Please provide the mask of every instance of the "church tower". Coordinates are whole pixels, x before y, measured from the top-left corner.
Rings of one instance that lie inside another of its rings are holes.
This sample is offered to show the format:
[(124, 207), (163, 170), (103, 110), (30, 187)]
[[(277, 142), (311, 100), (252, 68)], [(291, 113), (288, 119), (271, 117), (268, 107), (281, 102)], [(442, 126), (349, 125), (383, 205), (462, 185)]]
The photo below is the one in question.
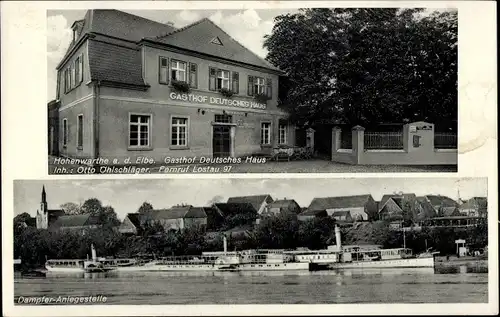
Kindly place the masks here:
[(46, 192), (44, 187), (43, 185), (42, 189), (40, 205), (40, 209), (37, 213), (36, 220), (37, 229), (47, 229), (48, 227), (48, 212), (46, 196)]

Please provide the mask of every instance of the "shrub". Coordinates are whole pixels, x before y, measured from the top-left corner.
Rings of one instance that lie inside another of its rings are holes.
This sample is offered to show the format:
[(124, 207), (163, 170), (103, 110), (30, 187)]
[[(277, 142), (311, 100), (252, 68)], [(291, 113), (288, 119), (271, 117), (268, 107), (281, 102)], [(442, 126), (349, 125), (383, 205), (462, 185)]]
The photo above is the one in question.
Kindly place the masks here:
[(190, 87), (188, 83), (184, 81), (182, 81), (172, 80), (172, 85), (174, 89), (180, 92), (186, 93), (190, 91)]

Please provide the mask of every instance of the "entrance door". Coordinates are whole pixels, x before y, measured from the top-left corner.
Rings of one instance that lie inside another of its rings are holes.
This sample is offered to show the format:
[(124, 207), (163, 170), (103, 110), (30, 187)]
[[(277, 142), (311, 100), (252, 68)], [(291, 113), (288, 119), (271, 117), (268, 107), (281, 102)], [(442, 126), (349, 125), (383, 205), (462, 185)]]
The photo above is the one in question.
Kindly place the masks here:
[(231, 127), (224, 125), (213, 125), (213, 157), (226, 157), (230, 156), (230, 148), (231, 144), (230, 131)]

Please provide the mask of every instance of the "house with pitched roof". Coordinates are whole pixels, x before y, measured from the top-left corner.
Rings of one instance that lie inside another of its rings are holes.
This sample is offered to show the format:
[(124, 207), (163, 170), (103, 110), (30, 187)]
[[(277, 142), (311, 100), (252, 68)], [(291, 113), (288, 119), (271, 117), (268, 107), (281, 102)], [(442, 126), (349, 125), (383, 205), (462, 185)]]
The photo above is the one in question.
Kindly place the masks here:
[(432, 207), (436, 213), (438, 217), (443, 217), (460, 216), (460, 212), (459, 209), (460, 205), (454, 200), (446, 196), (438, 195), (425, 195), (425, 199)]
[(412, 193), (396, 193), (394, 194), (383, 195), (383, 196), (378, 205), (378, 219), (382, 220), (386, 220), (395, 221), (403, 220), (405, 213), (408, 213), (409, 218), (413, 220), (415, 212), (419, 205), (416, 195)]
[(487, 217), (487, 198), (485, 197), (472, 197), (472, 198), (464, 202), (459, 208), (461, 214), (466, 216), (473, 217)]
[(302, 211), (297, 217), (299, 221), (306, 221), (311, 220), (317, 218), (323, 218), (328, 217), (328, 214), (326, 210), (309, 210), (305, 209), (307, 210)]
[(349, 211), (352, 218), (358, 221), (364, 221), (371, 220), (377, 215), (377, 205), (370, 193), (365, 195), (341, 196), (335, 197), (314, 198), (307, 209), (307, 212), (311, 212), (323, 210), (326, 210), (328, 216), (332, 216), (336, 212), (342, 212)]
[(235, 203), (249, 203), (255, 210), (259, 215), (263, 213), (265, 210), (266, 206), (267, 206), (274, 201), (272, 197), (267, 194), (263, 194), (265, 195), (254, 195), (244, 196), (234, 197), (230, 197), (227, 201), (228, 204)]
[(286, 199), (276, 200), (268, 204), (263, 212), (263, 214), (270, 216), (276, 216), (280, 215), (287, 216), (296, 216), (302, 212), (301, 208), (295, 200), (291, 199)]
[(128, 158), (135, 162), (146, 153), (157, 162), (164, 162), (165, 157), (174, 158), (199, 156), (214, 157), (236, 157), (269, 152), (277, 145), (294, 145), (295, 129), (288, 121), (288, 114), (278, 107), (278, 80), (284, 73), (242, 45), (213, 22), (206, 18), (181, 28), (175, 28), (170, 24), (160, 23), (117, 10), (88, 10), (83, 19), (73, 22), (73, 39), (66, 53), (58, 65), (57, 99), (59, 115), (59, 152), (64, 157), (123, 159)]
[(191, 205), (184, 205), (180, 206), (176, 206), (166, 209), (158, 209), (142, 213), (129, 213), (124, 219), (118, 230), (124, 234), (138, 234), (147, 226), (151, 226), (160, 225), (164, 231), (173, 230), (181, 230), (189, 228), (198, 227), (206, 228), (207, 222), (207, 216), (203, 207), (194, 207)]

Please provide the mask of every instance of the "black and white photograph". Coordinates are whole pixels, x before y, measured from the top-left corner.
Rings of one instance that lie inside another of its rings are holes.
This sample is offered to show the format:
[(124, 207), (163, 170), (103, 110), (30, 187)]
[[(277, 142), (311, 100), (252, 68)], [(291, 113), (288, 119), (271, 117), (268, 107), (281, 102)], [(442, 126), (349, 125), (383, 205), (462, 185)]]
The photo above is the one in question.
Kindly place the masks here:
[(150, 305), (159, 304), (294, 304), (371, 303), (486, 303), (488, 299), (488, 200), (486, 178), (370, 178), (312, 179), (187, 179), (52, 180), (17, 180), (14, 185), (14, 292), (16, 305), (33, 305), (37, 299), (46, 304), (76, 304), (70, 300), (95, 300), (94, 304)]
[(458, 164), (458, 78), (457, 74), (458, 28), (458, 10), (449, 6), (441, 8), (346, 8), (324, 7), (281, 9), (205, 10), (127, 10), (103, 9), (47, 11), (47, 103), (48, 118), (47, 135), (49, 174), (144, 174), (386, 172), (456, 172)]

